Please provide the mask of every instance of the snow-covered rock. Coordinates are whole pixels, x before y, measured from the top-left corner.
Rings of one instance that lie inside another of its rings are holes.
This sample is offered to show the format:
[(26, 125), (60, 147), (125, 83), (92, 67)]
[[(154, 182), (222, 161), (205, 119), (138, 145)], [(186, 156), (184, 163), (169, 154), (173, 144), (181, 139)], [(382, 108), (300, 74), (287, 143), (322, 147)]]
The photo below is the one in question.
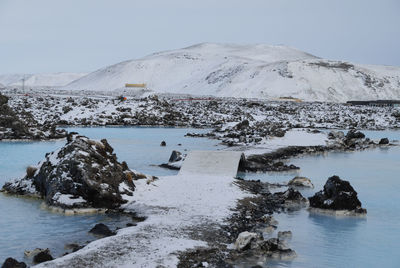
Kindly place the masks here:
[(258, 234), (246, 231), (241, 233), (240, 233), (236, 240), (234, 245), (235, 249), (240, 251), (245, 249), (249, 247), (251, 242), (257, 239), (258, 238)]
[(139, 175), (130, 170), (125, 162), (118, 162), (112, 148), (104, 138), (101, 142), (88, 139), (87, 137), (77, 135), (77, 133), (70, 133), (67, 138), (67, 144), (58, 150), (47, 154), (45, 160), (40, 163), (36, 171), (28, 172), (24, 178), (7, 183), (2, 187), (6, 192), (14, 194), (31, 195), (40, 196), (44, 198), (47, 205), (63, 209), (88, 208), (115, 208), (126, 202), (125, 196), (131, 196), (135, 188), (133, 183), (133, 179), (139, 179)]
[[(146, 83), (146, 89), (137, 89), (136, 91), (146, 92), (148, 90), (159, 93), (174, 93), (200, 95), (210, 95), (224, 97), (234, 97), (275, 99), (291, 97), (309, 101), (323, 101), (342, 102), (350, 100), (387, 99), (400, 99), (400, 67), (363, 65), (322, 59), (296, 49), (284, 46), (216, 44), (212, 43), (204, 43), (185, 48), (157, 53), (139, 59), (126, 61), (105, 67), (72, 82), (63, 88), (67, 90), (114, 91), (124, 89), (126, 83)], [(134, 89), (125, 89), (130, 91)]]
[(348, 181), (342, 180), (337, 176), (331, 176), (327, 181), (322, 190), (318, 192), (313, 196), (308, 198), (310, 203), (310, 207), (320, 209), (327, 210), (340, 211), (338, 210), (346, 211), (350, 211), (356, 213), (363, 214), (367, 213), (366, 209), (362, 208), (362, 205), (357, 196), (357, 193)]
[(16, 110), (8, 105), (9, 98), (1, 94), (0, 95), (0, 141), (4, 139), (23, 140), (27, 139), (31, 140), (52, 139), (63, 138), (66, 134), (64, 130), (57, 130), (54, 124), (48, 123), (44, 126), (38, 126), (37, 121), (29, 116), (30, 114), (24, 110), (20, 111), (23, 115), (16, 113)]
[(290, 186), (300, 187), (304, 187), (313, 188), (314, 186), (309, 178), (304, 177), (300, 177), (296, 176), (296, 177), (289, 181), (288, 184)]

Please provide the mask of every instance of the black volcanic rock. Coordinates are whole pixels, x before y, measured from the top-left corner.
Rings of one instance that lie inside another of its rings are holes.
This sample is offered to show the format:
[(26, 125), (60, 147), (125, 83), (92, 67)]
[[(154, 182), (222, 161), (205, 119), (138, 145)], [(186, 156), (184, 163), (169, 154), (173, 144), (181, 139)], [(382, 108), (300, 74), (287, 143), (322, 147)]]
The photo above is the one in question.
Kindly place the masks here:
[(182, 160), (182, 153), (178, 151), (174, 150), (173, 150), (168, 161), (169, 162), (176, 162)]
[(346, 138), (349, 139), (361, 139), (365, 138), (365, 134), (359, 131), (354, 130), (350, 130), (346, 135)]
[(80, 136), (76, 133), (70, 133), (67, 140), (67, 144), (57, 151), (47, 154), (45, 159), (33, 174), (31, 172), (22, 179), (7, 183), (2, 187), (6, 192), (14, 194), (31, 195), (35, 195), (44, 198), (47, 204), (51, 206), (60, 207), (64, 209), (77, 208), (115, 208), (127, 201), (122, 198), (122, 194), (132, 195), (135, 188), (133, 183), (133, 179), (138, 179), (137, 174), (130, 170), (125, 162), (122, 163), (118, 162), (112, 148), (105, 139), (98, 141), (91, 140), (84, 136)]
[[(7, 258), (3, 264), (2, 264), (1, 268), (25, 268), (28, 266), (23, 262), (19, 262), (16, 260), (12, 258)], [(1, 102), (1, 98), (0, 100)]]
[(387, 138), (383, 138), (379, 141), (379, 145), (385, 145), (389, 144), (389, 139)]
[(51, 255), (49, 251), (50, 250), (45, 250), (47, 251), (42, 251), (35, 255), (33, 259), (33, 262), (36, 263), (36, 264), (45, 262), (50, 261), (54, 259)]
[(95, 234), (95, 235), (106, 236), (110, 236), (115, 235), (115, 232), (112, 232), (109, 228), (109, 227), (102, 223), (98, 223), (100, 224), (96, 224), (89, 232)]
[(309, 197), (310, 207), (323, 209), (336, 210), (342, 210), (353, 211), (357, 213), (366, 213), (366, 209), (361, 208), (361, 203), (357, 197), (357, 193), (348, 181), (342, 180), (337, 176), (333, 176), (329, 178), (324, 186), (324, 189), (318, 192), (313, 196)]

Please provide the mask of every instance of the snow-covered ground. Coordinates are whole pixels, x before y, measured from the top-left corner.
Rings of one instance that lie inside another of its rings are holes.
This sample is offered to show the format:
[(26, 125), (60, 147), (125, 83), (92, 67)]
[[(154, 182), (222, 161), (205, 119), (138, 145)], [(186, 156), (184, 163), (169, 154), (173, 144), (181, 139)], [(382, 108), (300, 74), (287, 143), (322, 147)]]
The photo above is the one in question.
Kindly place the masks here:
[(138, 212), (148, 217), (145, 221), (140, 223), (136, 226), (119, 230), (117, 235), (92, 242), (83, 249), (53, 261), (44, 263), (36, 267), (158, 267), (175, 267), (178, 262), (176, 252), (200, 246), (207, 246), (206, 242), (195, 239), (191, 236), (192, 232), (208, 226), (221, 224), (232, 213), (230, 209), (235, 207), (236, 201), (249, 195), (233, 184), (234, 178), (223, 176), (203, 176), (189, 175), (182, 176), (175, 176), (163, 177), (149, 184), (144, 180), (135, 181), (136, 189), (133, 197), (125, 196), (130, 202), (124, 206), (126, 210)]
[(37, 91), (28, 96), (10, 94), (9, 104), (22, 118), (26, 117), (26, 112), (31, 113), (34, 119), (40, 124), (47, 122), (64, 125), (89, 125), (93, 126), (114, 125), (146, 125), (169, 126), (220, 127), (220, 130), (233, 129), (235, 125), (243, 120), (248, 120), (252, 129), (268, 128), (273, 124), (280, 128), (336, 128), (347, 129), (351, 128), (368, 129), (400, 128), (400, 108), (387, 107), (353, 106), (331, 103), (302, 103), (261, 101), (226, 98), (215, 98), (209, 101), (180, 101), (173, 97), (153, 98), (146, 98), (138, 99), (129, 97), (123, 102), (112, 96), (48, 95)]
[(147, 90), (159, 93), (173, 93), (230, 97), (258, 98), (271, 100), (283, 97), (293, 97), (308, 101), (321, 101), (344, 102), (349, 100), (400, 99), (400, 67), (364, 65), (322, 59), (290, 47), (283, 46), (255, 45), (243, 45), (204, 43), (185, 48), (157, 53), (139, 59), (121, 62), (114, 65), (105, 67), (72, 82), (63, 88), (64, 90), (85, 91), (120, 91), (124, 90), (125, 83), (145, 83)]
[(267, 140), (262, 144), (256, 146), (246, 147), (240, 147), (236, 149), (243, 150), (246, 156), (256, 154), (260, 154), (269, 153), (283, 147), (292, 146), (311, 146), (326, 145), (328, 139), (326, 133), (316, 133), (308, 132), (304, 130), (300, 129), (296, 130), (290, 130), (285, 133), (284, 137), (273, 137)]

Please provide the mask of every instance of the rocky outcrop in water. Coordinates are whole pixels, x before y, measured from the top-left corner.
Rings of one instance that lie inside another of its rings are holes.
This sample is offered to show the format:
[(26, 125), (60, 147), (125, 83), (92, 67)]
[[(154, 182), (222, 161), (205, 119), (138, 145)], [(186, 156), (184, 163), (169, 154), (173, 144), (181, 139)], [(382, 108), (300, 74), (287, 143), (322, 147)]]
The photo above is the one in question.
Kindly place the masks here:
[(12, 258), (7, 258), (3, 264), (2, 264), (1, 268), (25, 268), (28, 266), (23, 262), (19, 262), (16, 260)]
[(367, 213), (366, 209), (362, 208), (362, 205), (357, 196), (357, 193), (348, 181), (342, 180), (337, 176), (331, 176), (327, 181), (322, 191), (317, 192), (313, 197), (309, 197), (310, 207), (315, 208), (335, 211), (340, 210), (348, 211), (356, 213), (363, 214)]
[(174, 150), (173, 150), (168, 161), (168, 163), (164, 163), (158, 166), (165, 168), (167, 168), (173, 170), (180, 170), (181, 167), (184, 159), (186, 155), (182, 155), (182, 153), (178, 151)]
[(110, 236), (115, 235), (115, 232), (112, 232), (109, 228), (109, 227), (102, 223), (98, 223), (100, 224), (96, 224), (89, 232), (95, 234), (95, 235), (104, 236)]
[(300, 192), (294, 189), (290, 188), (289, 189), (283, 192), (278, 192), (273, 194), (274, 198), (278, 200), (285, 208), (297, 208), (306, 206), (308, 202), (306, 198), (304, 198)]
[(381, 140), (380, 138), (379, 145), (385, 145), (389, 144), (389, 139), (387, 138), (382, 138)]
[(41, 251), (34, 256), (33, 258), (33, 262), (36, 264), (37, 264), (53, 260), (54, 259), (50, 253), (50, 250), (48, 249)]
[(341, 131), (332, 131), (328, 134), (328, 138), (330, 141), (328, 145), (327, 150), (339, 150), (343, 151), (352, 150), (359, 150), (369, 148), (375, 146), (374, 142), (365, 136), (365, 134), (359, 131), (353, 129), (348, 131), (346, 135)]
[(126, 202), (123, 195), (132, 195), (135, 188), (133, 180), (143, 178), (143, 174), (136, 173), (129, 169), (125, 162), (120, 163), (114, 153), (112, 148), (104, 138), (100, 142), (89, 139), (76, 133), (69, 133), (66, 145), (60, 149), (54, 152), (46, 154), (45, 160), (41, 162), (34, 172), (28, 172), (24, 178), (7, 183), (3, 186), (3, 190), (9, 193), (24, 195), (35, 195), (44, 198), (48, 205), (64, 209), (79, 208), (115, 208)]
[(313, 188), (314, 186), (309, 178), (303, 177), (299, 177), (297, 176), (288, 182), (288, 186), (298, 187), (302, 187)]

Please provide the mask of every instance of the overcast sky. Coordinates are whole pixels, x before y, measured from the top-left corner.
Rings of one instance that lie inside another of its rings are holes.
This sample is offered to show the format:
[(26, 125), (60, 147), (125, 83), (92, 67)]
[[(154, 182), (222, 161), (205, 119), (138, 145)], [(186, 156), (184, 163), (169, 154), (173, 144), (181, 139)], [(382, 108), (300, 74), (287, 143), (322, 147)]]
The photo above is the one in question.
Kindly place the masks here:
[(201, 0), (197, 1), (183, 0), (146, 0), (140, 1), (128, 0), (0, 0), (0, 73), (79, 72), (92, 71), (107, 65), (130, 59), (139, 58), (157, 51), (180, 48), (203, 42), (236, 43), (244, 44), (259, 43), (288, 45), (321, 57), (362, 63), (392, 65), (400, 66), (400, 0), (221, 0)]

